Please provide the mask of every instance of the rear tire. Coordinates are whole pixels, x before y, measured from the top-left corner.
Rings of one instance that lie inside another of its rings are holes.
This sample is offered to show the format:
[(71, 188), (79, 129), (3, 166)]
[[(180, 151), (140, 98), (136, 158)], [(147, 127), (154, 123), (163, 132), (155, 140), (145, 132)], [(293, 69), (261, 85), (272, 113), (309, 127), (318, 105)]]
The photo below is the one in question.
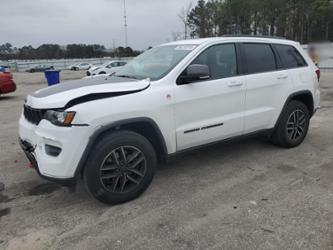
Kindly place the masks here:
[(305, 104), (299, 101), (292, 100), (287, 106), (272, 136), (272, 142), (277, 145), (286, 148), (291, 148), (299, 146), (304, 140), (307, 134), (309, 126), (310, 118), (309, 110)]
[(84, 180), (86, 188), (93, 197), (106, 204), (117, 204), (129, 201), (138, 197), (146, 190), (151, 183), (156, 170), (156, 155), (152, 145), (146, 138), (132, 131), (119, 131), (108, 135), (101, 139), (94, 147), (89, 155), (84, 171)]

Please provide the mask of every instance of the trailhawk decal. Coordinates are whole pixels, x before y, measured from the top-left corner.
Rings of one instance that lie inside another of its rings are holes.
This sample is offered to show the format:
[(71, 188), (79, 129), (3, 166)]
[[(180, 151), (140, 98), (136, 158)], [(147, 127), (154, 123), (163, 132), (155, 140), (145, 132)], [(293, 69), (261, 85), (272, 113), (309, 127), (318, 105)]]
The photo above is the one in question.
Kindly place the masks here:
[(35, 109), (59, 109), (68, 108), (78, 104), (95, 100), (126, 95), (140, 92), (148, 88), (150, 85), (149, 79), (139, 80), (122, 77), (106, 76), (101, 77), (97, 77), (93, 79), (83, 79), (61, 83), (57, 86), (54, 86), (38, 91), (33, 94), (28, 96), (26, 104)]
[(87, 87), (97, 85), (115, 83), (134, 82), (139, 80), (112, 76), (108, 76), (102, 77), (103, 76), (96, 78), (85, 78), (77, 80), (69, 81), (65, 83), (62, 84), (62, 83), (43, 89), (37, 91), (31, 95), (33, 97), (42, 98), (68, 91), (81, 88), (83, 87)]
[(76, 105), (83, 103), (100, 99), (102, 99), (114, 97), (131, 94), (140, 92), (146, 90), (150, 86), (149, 84), (146, 88), (137, 90), (129, 91), (118, 92), (102, 93), (94, 93), (82, 96), (74, 99), (70, 101), (66, 104), (64, 108), (65, 110)]

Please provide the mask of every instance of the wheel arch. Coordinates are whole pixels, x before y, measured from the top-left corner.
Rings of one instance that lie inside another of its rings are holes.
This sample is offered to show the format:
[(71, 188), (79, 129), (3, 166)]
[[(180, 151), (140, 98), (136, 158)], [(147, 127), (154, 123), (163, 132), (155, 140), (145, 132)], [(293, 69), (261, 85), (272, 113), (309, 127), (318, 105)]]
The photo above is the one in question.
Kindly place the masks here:
[(288, 104), (292, 101), (295, 100), (299, 101), (305, 104), (307, 107), (309, 111), (310, 117), (312, 117), (315, 111), (314, 110), (314, 99), (312, 94), (311, 91), (307, 90), (302, 90), (304, 91), (300, 91), (290, 94), (286, 101), (275, 124), (275, 128), (277, 127), (281, 119), (283, 114), (286, 109)]
[(82, 155), (78, 165), (75, 174), (76, 179), (81, 175), (90, 152), (94, 146), (103, 135), (111, 133), (115, 131), (123, 130), (127, 130), (135, 132), (143, 136), (150, 141), (157, 155), (159, 161), (165, 161), (167, 157), (168, 153), (166, 145), (165, 140), (161, 131), (155, 121), (150, 118), (146, 117), (139, 118), (132, 118), (119, 121), (108, 124), (102, 126), (97, 130), (90, 136), (89, 141)]

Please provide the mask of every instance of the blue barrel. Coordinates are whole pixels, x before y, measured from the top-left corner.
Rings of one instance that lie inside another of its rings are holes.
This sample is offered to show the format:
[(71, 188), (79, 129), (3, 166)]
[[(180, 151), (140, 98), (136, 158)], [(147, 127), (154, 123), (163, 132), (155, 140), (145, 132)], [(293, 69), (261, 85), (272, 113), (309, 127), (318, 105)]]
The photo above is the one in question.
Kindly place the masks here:
[(44, 73), (47, 80), (48, 86), (51, 86), (59, 83), (60, 81), (60, 71), (56, 70), (46, 70)]

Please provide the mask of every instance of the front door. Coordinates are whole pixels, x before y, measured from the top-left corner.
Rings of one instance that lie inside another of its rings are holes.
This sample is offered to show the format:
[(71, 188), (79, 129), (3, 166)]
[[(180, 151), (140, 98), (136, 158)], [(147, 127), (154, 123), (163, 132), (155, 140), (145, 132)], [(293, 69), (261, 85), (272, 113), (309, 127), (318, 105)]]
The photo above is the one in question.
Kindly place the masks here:
[(244, 76), (238, 76), (236, 49), (234, 44), (218, 44), (210, 47), (200, 54), (191, 64), (203, 64), (208, 66), (210, 70), (210, 77), (211, 78), (182, 85), (177, 85), (175, 89), (175, 116), (177, 144), (177, 150), (180, 150), (224, 139), (242, 134), (244, 123), (244, 117), (245, 87)]

